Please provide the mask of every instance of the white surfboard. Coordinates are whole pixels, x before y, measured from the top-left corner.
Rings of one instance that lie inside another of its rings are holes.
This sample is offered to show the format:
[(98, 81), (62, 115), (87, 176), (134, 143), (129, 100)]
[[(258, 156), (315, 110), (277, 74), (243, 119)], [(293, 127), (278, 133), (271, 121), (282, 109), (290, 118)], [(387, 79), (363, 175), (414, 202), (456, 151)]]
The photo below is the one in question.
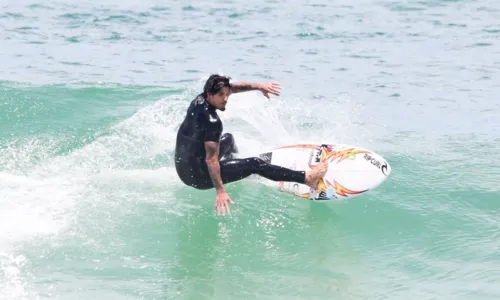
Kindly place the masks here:
[(391, 167), (383, 157), (369, 150), (360, 147), (342, 144), (294, 144), (280, 147), (259, 155), (266, 162), (295, 170), (301, 170), (308, 171), (324, 159), (329, 161), (328, 171), (315, 188), (293, 182), (276, 182), (276, 186), (279, 190), (296, 196), (313, 200), (343, 200), (353, 198), (363, 194), (375, 188), (385, 181), (391, 172)]

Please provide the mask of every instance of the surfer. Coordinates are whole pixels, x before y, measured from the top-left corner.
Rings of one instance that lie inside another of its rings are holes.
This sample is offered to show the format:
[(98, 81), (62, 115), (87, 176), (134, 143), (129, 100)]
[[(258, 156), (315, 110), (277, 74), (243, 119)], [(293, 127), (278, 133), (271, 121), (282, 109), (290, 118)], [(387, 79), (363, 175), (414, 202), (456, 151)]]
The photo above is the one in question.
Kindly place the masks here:
[(182, 182), (189, 186), (199, 189), (206, 189), (215, 188), (216, 192), (215, 210), (220, 214), (230, 213), (229, 204), (234, 204), (224, 189), (224, 184), (240, 180), (253, 174), (257, 174), (271, 180), (302, 183), (312, 187), (316, 186), (320, 178), (324, 176), (329, 165), (325, 162), (321, 163), (309, 171), (297, 171), (270, 164), (257, 157), (241, 158), (234, 158), (238, 151), (233, 135), (229, 133), (222, 134), (223, 126), (216, 110), (225, 111), (226, 105), (231, 94), (255, 90), (260, 90), (268, 99), (270, 94), (279, 96), (280, 84), (274, 83), (230, 82), (230, 77), (214, 74), (209, 77), (204, 86), (203, 92), (193, 99), (187, 109), (185, 117), (178, 130), (175, 151), (175, 164), (177, 173)]

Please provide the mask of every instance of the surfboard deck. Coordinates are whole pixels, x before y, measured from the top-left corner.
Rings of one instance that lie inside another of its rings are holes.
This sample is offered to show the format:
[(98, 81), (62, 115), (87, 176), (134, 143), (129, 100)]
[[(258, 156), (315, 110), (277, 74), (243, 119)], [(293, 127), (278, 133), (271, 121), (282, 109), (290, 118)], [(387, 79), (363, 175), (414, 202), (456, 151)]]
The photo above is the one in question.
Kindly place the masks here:
[(314, 189), (306, 185), (293, 182), (276, 182), (276, 187), (279, 191), (288, 193), (299, 197), (317, 201), (344, 200), (357, 197), (375, 188), (387, 179), (392, 170), (388, 162), (380, 155), (365, 148), (343, 144), (296, 144), (282, 146), (260, 154), (260, 158), (269, 163), (295, 170), (308, 171), (321, 161), (328, 160), (329, 164), (327, 172)]

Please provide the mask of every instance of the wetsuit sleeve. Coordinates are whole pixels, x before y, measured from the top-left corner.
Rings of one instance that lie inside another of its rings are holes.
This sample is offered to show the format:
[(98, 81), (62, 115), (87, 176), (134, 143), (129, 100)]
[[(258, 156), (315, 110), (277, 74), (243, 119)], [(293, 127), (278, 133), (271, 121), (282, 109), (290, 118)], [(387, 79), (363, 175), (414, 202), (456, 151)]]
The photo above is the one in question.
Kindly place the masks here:
[(207, 113), (205, 113), (203, 117), (203, 121), (204, 139), (205, 143), (207, 141), (219, 142), (222, 130), (222, 124), (219, 118), (215, 118), (211, 116)]

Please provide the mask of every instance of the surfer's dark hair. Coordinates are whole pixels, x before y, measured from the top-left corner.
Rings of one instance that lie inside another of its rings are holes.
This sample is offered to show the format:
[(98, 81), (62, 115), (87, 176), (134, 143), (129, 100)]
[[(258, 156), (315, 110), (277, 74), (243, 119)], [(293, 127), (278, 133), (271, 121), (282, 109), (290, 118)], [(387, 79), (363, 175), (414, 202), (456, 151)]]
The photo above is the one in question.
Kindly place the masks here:
[(217, 94), (224, 87), (226, 87), (231, 88), (231, 84), (230, 82), (231, 78), (226, 76), (222, 76), (217, 74), (212, 74), (207, 80), (204, 86), (203, 96), (204, 94), (205, 98), (208, 94), (208, 93), (213, 94)]

